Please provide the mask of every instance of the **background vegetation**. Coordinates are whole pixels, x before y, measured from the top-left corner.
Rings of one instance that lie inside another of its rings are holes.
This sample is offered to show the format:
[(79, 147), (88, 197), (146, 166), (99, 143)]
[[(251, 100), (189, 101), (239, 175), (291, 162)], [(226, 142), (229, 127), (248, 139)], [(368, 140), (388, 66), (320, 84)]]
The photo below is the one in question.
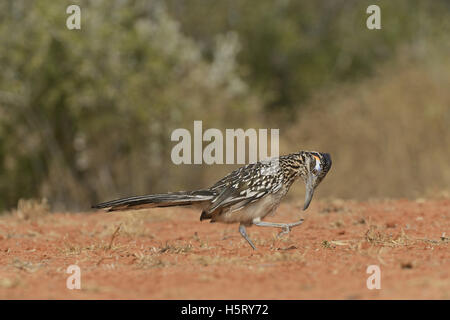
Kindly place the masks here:
[[(443, 0), (421, 0), (375, 1), (381, 7), (382, 30), (366, 29), (366, 9), (373, 1), (328, 0), (312, 1), (187, 0), (143, 1), (98, 0), (94, 1), (7, 0), (0, 4), (0, 210), (15, 207), (20, 198), (47, 198), (54, 209), (84, 210), (95, 202), (128, 195), (191, 189), (207, 186), (236, 166), (173, 165), (169, 156), (175, 143), (170, 141), (170, 132), (179, 127), (193, 130), (193, 120), (203, 120), (203, 128), (280, 128), (281, 154), (310, 149), (331, 152), (334, 166), (317, 196), (365, 199), (373, 197), (415, 197), (440, 193), (450, 186), (450, 58), (450, 3)], [(66, 7), (74, 3), (80, 5), (82, 13), (82, 30), (71, 31), (66, 28)], [(296, 197), (303, 191), (300, 183), (290, 195)]]

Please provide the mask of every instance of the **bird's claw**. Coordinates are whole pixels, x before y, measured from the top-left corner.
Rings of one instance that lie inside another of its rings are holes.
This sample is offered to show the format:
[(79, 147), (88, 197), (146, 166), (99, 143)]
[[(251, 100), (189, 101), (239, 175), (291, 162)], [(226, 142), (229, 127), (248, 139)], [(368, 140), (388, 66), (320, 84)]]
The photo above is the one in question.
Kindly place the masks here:
[(282, 237), (280, 236), (287, 234), (291, 231), (291, 228), (299, 225), (303, 223), (304, 219), (300, 219), (298, 222), (294, 222), (294, 223), (287, 224), (282, 227), (282, 230), (279, 234), (278, 232), (278, 237)]
[(280, 237), (284, 235), (289, 233), (291, 229), (289, 225), (286, 225), (286, 226), (282, 228), (282, 231), (278, 233), (278, 237)]

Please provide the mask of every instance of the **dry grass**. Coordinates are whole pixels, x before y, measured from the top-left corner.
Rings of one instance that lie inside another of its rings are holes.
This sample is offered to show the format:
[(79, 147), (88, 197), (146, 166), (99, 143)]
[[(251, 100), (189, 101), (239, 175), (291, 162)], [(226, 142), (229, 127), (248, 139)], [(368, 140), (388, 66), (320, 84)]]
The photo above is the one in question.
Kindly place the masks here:
[(369, 228), (365, 234), (365, 240), (370, 243), (385, 246), (406, 246), (415, 243), (415, 240), (405, 234), (404, 230), (402, 228), (400, 233), (394, 236), (394, 235), (379, 230), (379, 227), (375, 225), (370, 225)]
[(159, 268), (171, 265), (171, 264), (154, 255), (145, 254), (141, 252), (139, 252), (133, 254), (135, 258), (134, 262), (137, 268), (140, 269), (144, 269)]
[(12, 215), (16, 217), (20, 220), (26, 220), (35, 221), (47, 215), (50, 211), (50, 207), (46, 198), (40, 199), (20, 199), (18, 202), (17, 209), (11, 211)]
[(43, 265), (40, 263), (33, 263), (28, 261), (24, 261), (20, 259), (16, 258), (15, 257), (11, 263), (12, 266), (20, 270), (33, 273), (40, 269)]
[(445, 245), (450, 243), (450, 239), (445, 236), (445, 232), (438, 240), (429, 239), (425, 238), (419, 238), (408, 236), (402, 228), (399, 233), (395, 235), (388, 233), (378, 226), (374, 225), (370, 225), (368, 229), (365, 234), (365, 241), (371, 244), (375, 245), (393, 247), (404, 246), (408, 246), (416, 244), (420, 242), (425, 243), (432, 245)]
[(166, 242), (165, 246), (159, 249), (159, 253), (167, 253), (176, 254), (187, 253), (191, 251), (193, 247), (192, 244), (180, 245), (181, 246), (169, 244)]

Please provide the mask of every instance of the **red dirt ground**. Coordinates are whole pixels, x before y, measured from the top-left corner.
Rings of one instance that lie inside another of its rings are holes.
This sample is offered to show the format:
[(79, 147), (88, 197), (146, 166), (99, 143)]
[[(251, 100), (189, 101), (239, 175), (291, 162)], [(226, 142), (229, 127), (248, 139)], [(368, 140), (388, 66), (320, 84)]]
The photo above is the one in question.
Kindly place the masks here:
[[(100, 212), (83, 214), (48, 213), (20, 212), (0, 216), (0, 299), (450, 299), (450, 199), (422, 200), (400, 200), (357, 202), (336, 200), (314, 202), (306, 213), (301, 210), (301, 203), (284, 204), (270, 221), (289, 222), (305, 217), (304, 225), (294, 228), (288, 236), (276, 237), (278, 229), (253, 227), (246, 229), (259, 250), (253, 251), (237, 232), (237, 225), (212, 224), (199, 221), (199, 212), (187, 209), (162, 209), (113, 214)], [(70, 290), (66, 288), (67, 267), (74, 264), (81, 268), (81, 290)], [(365, 284), (370, 275), (365, 272), (369, 265), (378, 265), (381, 270), (381, 290), (369, 290)]]

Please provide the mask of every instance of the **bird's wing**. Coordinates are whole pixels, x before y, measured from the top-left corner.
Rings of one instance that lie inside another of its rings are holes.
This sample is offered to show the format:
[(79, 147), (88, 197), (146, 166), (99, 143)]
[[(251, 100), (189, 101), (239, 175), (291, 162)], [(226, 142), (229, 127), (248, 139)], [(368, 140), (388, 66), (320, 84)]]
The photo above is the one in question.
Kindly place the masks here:
[(278, 191), (281, 186), (282, 176), (278, 168), (271, 172), (267, 170), (272, 164), (258, 162), (254, 164), (250, 164), (234, 171), (215, 184), (211, 189), (217, 191), (217, 196), (211, 200), (211, 205), (205, 209), (206, 213), (211, 213), (219, 208), (225, 208), (233, 206), (233, 211), (239, 210), (248, 204), (253, 202), (261, 198), (270, 193)]

